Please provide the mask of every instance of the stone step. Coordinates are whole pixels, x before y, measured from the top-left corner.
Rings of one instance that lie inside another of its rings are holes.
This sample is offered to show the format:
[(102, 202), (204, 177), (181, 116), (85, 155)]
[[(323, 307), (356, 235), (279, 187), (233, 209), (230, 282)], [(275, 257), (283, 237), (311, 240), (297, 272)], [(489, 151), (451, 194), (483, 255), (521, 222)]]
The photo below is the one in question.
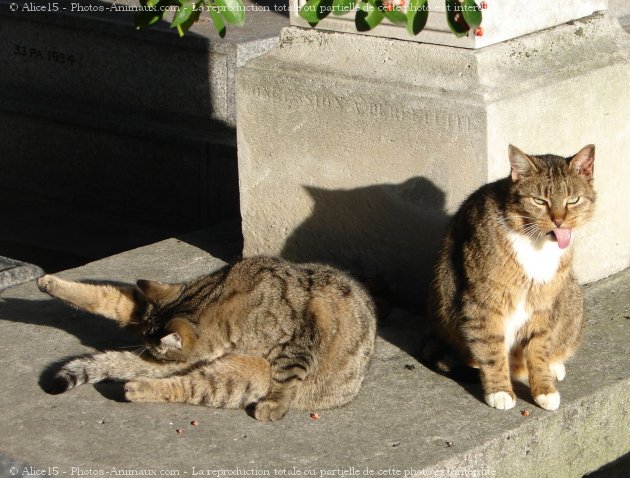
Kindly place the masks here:
[[(630, 357), (626, 352), (630, 334), (629, 323), (630, 269), (586, 288), (588, 325), (584, 345), (567, 367), (568, 376), (559, 386), (563, 401), (557, 413), (535, 407), (526, 389), (517, 389), (517, 407), (504, 413), (484, 405), (479, 384), (454, 382), (427, 369), (415, 359), (423, 319), (396, 308), (380, 325), (376, 352), (362, 391), (356, 400), (342, 409), (322, 411), (318, 421), (309, 418), (309, 411), (291, 411), (281, 422), (258, 423), (240, 410), (218, 410), (174, 404), (119, 404), (115, 386), (83, 386), (59, 397), (45, 394), (37, 382), (50, 364), (62, 358), (130, 344), (130, 337), (107, 321), (76, 312), (40, 293), (34, 282), (11, 288), (0, 295), (0, 333), (3, 338), (3, 357), (10, 357), (14, 366), (1, 368), (2, 378), (0, 420), (4, 425), (0, 445), (0, 476), (29, 476), (49, 467), (61, 474), (112, 473), (112, 468), (138, 474), (140, 470), (173, 470), (181, 476), (205, 475), (240, 476), (378, 476), (420, 477), (427, 476), (580, 477), (630, 452)], [(105, 279), (131, 282), (141, 278), (178, 281), (219, 268), (224, 263), (185, 241), (171, 239), (114, 256), (60, 274), (69, 279)], [(622, 460), (593, 476), (611, 476), (628, 461)], [(184, 437), (175, 433), (178, 428), (187, 429)], [(197, 427), (189, 426), (192, 419), (200, 421)], [(33, 467), (23, 474), (24, 463)]]
[(18, 261), (4, 256), (0, 256), (0, 291), (32, 280), (43, 275), (43, 271), (38, 267), (34, 265)]

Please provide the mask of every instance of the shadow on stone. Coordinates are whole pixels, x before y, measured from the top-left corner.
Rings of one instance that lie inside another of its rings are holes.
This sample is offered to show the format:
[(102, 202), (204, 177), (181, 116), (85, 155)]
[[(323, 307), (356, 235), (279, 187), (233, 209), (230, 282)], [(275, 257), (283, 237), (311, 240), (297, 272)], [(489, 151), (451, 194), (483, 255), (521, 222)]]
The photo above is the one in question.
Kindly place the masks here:
[(0, 8), (0, 42), (12, 47), (0, 83), (0, 132), (3, 138), (3, 154), (0, 160), (0, 222), (9, 225), (0, 232), (0, 254), (37, 264), (50, 272), (78, 266), (87, 262), (227, 220), (239, 220), (239, 208), (233, 88), (230, 78), (241, 53), (239, 40), (220, 40), (207, 22), (181, 39), (165, 20), (148, 30), (136, 31), (132, 12), (109, 9), (113, 2), (91, 0), (81, 3), (82, 11), (76, 11), (77, 2), (61, 1), (59, 12), (10, 11)]
[(304, 186), (313, 201), (313, 213), (291, 235), (287, 240), (281, 254), (285, 258), (298, 262), (317, 261), (332, 264), (353, 273), (368, 286), (375, 296), (404, 307), (408, 310), (422, 310), (426, 303), (426, 293), (441, 238), (449, 218), (444, 209), (445, 193), (427, 178), (413, 177), (400, 184), (381, 184), (346, 190), (330, 190)]
[(77, 337), (83, 345), (99, 350), (122, 349), (140, 344), (140, 339), (132, 329), (123, 329), (116, 322), (72, 309), (59, 301), (51, 300), (36, 301), (12, 298), (0, 299), (0, 314), (5, 321), (15, 322), (59, 329)]

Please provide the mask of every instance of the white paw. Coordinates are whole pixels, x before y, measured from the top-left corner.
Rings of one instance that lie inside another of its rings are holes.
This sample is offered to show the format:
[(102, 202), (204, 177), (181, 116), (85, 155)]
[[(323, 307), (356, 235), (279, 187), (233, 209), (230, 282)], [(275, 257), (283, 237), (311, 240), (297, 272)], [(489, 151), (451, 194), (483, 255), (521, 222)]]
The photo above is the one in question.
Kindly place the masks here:
[(563, 363), (557, 362), (559, 363), (553, 363), (549, 366), (551, 373), (556, 379), (556, 380), (560, 381), (564, 380), (564, 379), (566, 375), (566, 371), (565, 367)]
[(560, 396), (559, 392), (555, 392), (548, 394), (542, 394), (535, 397), (535, 402), (542, 408), (548, 410), (558, 410), (560, 403)]
[(486, 395), (485, 398), (486, 403), (492, 407), (501, 410), (507, 410), (513, 408), (515, 405), (515, 400), (509, 393), (502, 391)]

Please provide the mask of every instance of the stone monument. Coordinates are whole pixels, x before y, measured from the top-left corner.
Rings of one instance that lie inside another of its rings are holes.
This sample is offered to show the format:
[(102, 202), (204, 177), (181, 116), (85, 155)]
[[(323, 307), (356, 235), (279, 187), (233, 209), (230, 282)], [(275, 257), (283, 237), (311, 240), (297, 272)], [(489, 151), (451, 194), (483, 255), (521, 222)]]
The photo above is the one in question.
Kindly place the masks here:
[[(593, 281), (630, 266), (630, 204), (625, 198), (624, 180), (630, 173), (630, 162), (624, 159), (630, 149), (627, 113), (630, 109), (630, 49), (628, 38), (615, 19), (595, 10), (605, 9), (606, 1), (574, 1), (554, 2), (503, 2), (537, 10), (515, 13), (519, 21), (536, 23), (536, 31), (518, 26), (518, 36), (508, 32), (515, 27), (510, 16), (492, 20), (493, 1), (484, 12), (492, 28), (509, 31), (485, 32), (497, 41), (485, 46), (470, 38), (461, 38), (461, 46), (437, 44), (441, 33), (427, 32), (429, 44), (388, 38), (391, 29), (385, 29), (382, 36), (369, 36), (320, 30), (298, 27), (285, 28), (278, 47), (240, 68), (237, 75), (237, 126), (241, 207), (245, 255), (280, 254), (295, 260), (318, 260), (340, 265), (389, 290), (401, 300), (422, 303), (439, 240), (447, 221), (466, 196), (481, 185), (509, 174), (507, 147), (511, 143), (530, 153), (573, 154), (588, 143), (596, 143), (596, 186), (599, 192), (598, 212), (589, 226), (576, 233), (576, 271), (581, 282)], [(293, 12), (294, 23), (301, 23)]]

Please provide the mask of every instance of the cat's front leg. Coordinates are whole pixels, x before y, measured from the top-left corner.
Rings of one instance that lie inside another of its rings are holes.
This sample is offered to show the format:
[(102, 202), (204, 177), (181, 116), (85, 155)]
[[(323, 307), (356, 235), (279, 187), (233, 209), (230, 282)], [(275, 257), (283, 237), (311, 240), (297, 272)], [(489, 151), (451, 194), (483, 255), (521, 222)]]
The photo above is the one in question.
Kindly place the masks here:
[(275, 421), (284, 417), (294, 401), (297, 388), (306, 377), (313, 365), (313, 356), (307, 349), (288, 344), (276, 359), (271, 360), (271, 379), (269, 392), (255, 407), (255, 418), (262, 421)]
[[(558, 410), (560, 403), (560, 394), (556, 389), (554, 383), (554, 374), (550, 366), (550, 351), (551, 343), (549, 331), (545, 328), (540, 328), (532, 331), (523, 347), (524, 355), (528, 371), (530, 387), (532, 395), (536, 403), (541, 407), (547, 410)], [(539, 313), (532, 318), (532, 320), (544, 324), (547, 314), (543, 313)], [(564, 376), (558, 378), (562, 379)]]
[[(504, 334), (499, 330), (493, 330), (487, 325), (493, 321), (490, 319), (484, 322), (470, 321), (464, 329), (464, 333), (472, 356), (479, 366), (485, 401), (489, 406), (501, 410), (507, 410), (513, 408), (516, 403), (516, 397), (513, 391), (510, 379), (510, 372), (508, 355), (506, 349)], [(501, 323), (497, 319), (495, 323)]]

